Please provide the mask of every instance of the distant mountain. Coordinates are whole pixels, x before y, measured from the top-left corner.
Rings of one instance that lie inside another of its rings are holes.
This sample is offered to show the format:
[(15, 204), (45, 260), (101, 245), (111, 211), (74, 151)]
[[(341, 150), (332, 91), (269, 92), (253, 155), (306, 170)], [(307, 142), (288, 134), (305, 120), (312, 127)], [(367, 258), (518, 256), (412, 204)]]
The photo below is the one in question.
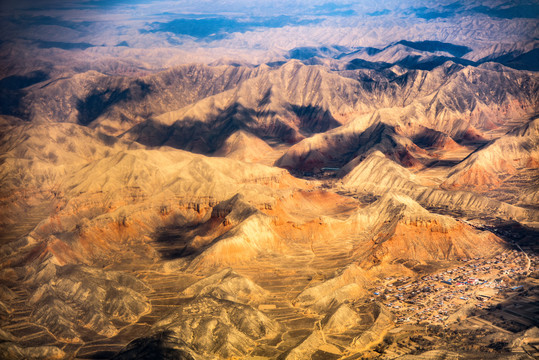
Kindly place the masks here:
[(500, 63), (506, 66), (516, 69), (522, 70), (539, 71), (539, 49), (536, 48), (530, 51), (522, 53), (520, 51), (508, 53), (501, 56), (496, 57), (490, 56), (486, 58), (481, 60), (483, 62), (488, 61)]
[[(395, 92), (395, 101), (398, 95), (405, 101), (412, 101), (406, 106), (381, 109), (371, 115), (358, 117), (343, 126), (325, 133), (308, 138), (293, 146), (276, 164), (287, 168), (309, 170), (326, 166), (343, 166), (349, 161), (373, 148), (381, 150), (406, 166), (419, 165), (421, 156), (428, 159), (429, 155), (417, 145), (425, 147), (425, 130), (448, 137), (437, 146), (450, 146), (449, 136), (459, 142), (475, 141), (481, 139), (480, 133), (506, 126), (500, 113), (525, 115), (521, 105), (515, 105), (512, 99), (520, 98), (525, 107), (531, 111), (537, 107), (536, 81), (533, 76), (504, 68), (490, 68), (485, 66), (477, 68), (466, 68), (448, 64), (429, 73), (409, 72), (393, 80), (390, 84), (401, 83), (402, 88)], [(385, 124), (385, 131), (376, 131), (378, 124)], [(519, 74), (519, 80), (513, 77), (506, 77), (506, 73)], [(435, 145), (434, 140), (429, 140), (427, 148)]]
[(308, 65), (319, 64), (327, 64), (336, 69), (346, 69), (350, 70), (363, 69), (381, 70), (390, 68), (395, 65), (408, 69), (425, 70), (431, 70), (449, 61), (466, 66), (477, 66), (486, 62), (496, 62), (515, 69), (537, 71), (537, 63), (536, 59), (537, 45), (532, 42), (502, 46), (498, 45), (483, 51), (490, 55), (481, 57), (481, 52), (475, 52), (469, 47), (436, 41), (414, 41), (402, 40), (382, 48), (364, 47), (358, 48), (348, 48), (340, 46), (326, 47), (305, 47), (292, 49), (285, 57), (289, 59), (297, 59)]
[(412, 41), (402, 40), (396, 43), (401, 44), (408, 47), (419, 50), (423, 51), (434, 52), (446, 52), (456, 57), (461, 57), (468, 53), (472, 51), (472, 49), (468, 47), (460, 45), (451, 44), (438, 41)]
[(104, 130), (108, 133), (116, 135), (126, 130), (152, 115), (160, 114), (170, 109), (184, 106), (208, 96), (225, 91), (257, 73), (256, 70), (244, 67), (210, 67), (202, 65), (186, 65), (145, 77), (140, 78), (109, 76), (95, 72), (89, 72), (75, 75), (71, 77), (56, 79), (25, 90), (25, 95), (20, 101), (20, 113), (31, 121), (49, 121), (72, 122)]

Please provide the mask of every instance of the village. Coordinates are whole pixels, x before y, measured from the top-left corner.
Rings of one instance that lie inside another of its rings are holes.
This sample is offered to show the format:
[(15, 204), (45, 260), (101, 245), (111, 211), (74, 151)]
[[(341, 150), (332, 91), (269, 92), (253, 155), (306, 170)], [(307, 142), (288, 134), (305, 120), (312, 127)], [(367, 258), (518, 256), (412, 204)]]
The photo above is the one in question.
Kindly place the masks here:
[[(390, 333), (387, 339), (389, 343), (383, 352), (396, 356), (416, 353), (420, 350), (435, 349), (442, 343), (444, 348), (448, 348), (451, 335), (463, 346), (461, 350), (490, 350), (487, 343), (483, 344), (481, 338), (487, 339), (487, 334), (499, 334), (500, 338), (511, 339), (539, 326), (539, 284), (538, 273), (539, 255), (529, 247), (522, 248), (515, 244), (514, 248), (489, 259), (478, 258), (461, 260), (454, 266), (414, 279), (409, 277), (387, 277), (372, 290), (371, 300), (380, 302), (393, 313), (396, 327)], [(523, 337), (528, 339), (510, 351), (524, 352), (533, 357), (539, 355), (539, 339)], [(508, 343), (502, 341), (500, 347), (508, 347)]]
[(464, 259), (461, 266), (423, 277), (414, 281), (409, 277), (397, 278), (386, 277), (384, 284), (376, 288), (373, 295), (390, 309), (395, 315), (397, 323), (418, 323), (443, 324), (449, 320), (458, 319), (453, 314), (466, 305), (472, 305), (479, 309), (488, 307), (501, 302), (513, 293), (525, 290), (525, 286), (519, 284), (536, 266), (538, 262), (538, 257), (534, 255), (530, 256), (520, 250), (510, 250), (491, 259)]

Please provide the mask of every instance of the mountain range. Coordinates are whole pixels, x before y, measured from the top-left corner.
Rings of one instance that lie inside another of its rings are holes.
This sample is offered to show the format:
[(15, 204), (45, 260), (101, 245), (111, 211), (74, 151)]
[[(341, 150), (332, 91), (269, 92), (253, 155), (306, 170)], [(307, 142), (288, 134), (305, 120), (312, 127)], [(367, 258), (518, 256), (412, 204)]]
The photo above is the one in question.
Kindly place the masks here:
[(536, 354), (537, 240), (539, 221), (539, 88), (536, 4), (473, 2), (405, 3), (368, 1), (363, 4), (307, 2), (252, 5), (238, 0), (227, 5), (185, 1), (183, 11), (174, 2), (49, 2), (41, 8), (6, 1), (0, 16), (5, 31), (0, 38), (0, 357), (8, 359), (418, 359), (479, 358), (523, 359)]

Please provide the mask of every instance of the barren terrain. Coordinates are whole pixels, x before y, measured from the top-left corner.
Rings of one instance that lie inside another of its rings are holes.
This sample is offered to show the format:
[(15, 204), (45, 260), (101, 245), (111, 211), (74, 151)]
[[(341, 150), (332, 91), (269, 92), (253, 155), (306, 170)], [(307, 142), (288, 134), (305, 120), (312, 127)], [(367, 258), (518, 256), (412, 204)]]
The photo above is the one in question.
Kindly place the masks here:
[(539, 129), (536, 4), (446, 3), (420, 5), (368, 2), (360, 5), (318, 2), (293, 6), (284, 2), (257, 7), (238, 1), (225, 5), (185, 2), (183, 10), (168, 1), (125, 5), (72, 2), (71, 7), (52, 1), (49, 7), (31, 8), (13, 2), (0, 10), (4, 32), (0, 38), (0, 359), (290, 359), (530, 359), (539, 357), (539, 256)]

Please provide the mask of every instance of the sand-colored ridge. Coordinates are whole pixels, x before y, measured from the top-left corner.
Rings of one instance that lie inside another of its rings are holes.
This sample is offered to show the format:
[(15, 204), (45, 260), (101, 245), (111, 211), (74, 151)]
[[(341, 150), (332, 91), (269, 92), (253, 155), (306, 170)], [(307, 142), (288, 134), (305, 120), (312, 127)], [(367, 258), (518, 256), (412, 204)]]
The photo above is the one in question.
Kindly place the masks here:
[(372, 233), (367, 251), (363, 245), (358, 246), (355, 251), (363, 266), (368, 267), (382, 263), (390, 263), (395, 260), (414, 260), (422, 262), (432, 260), (453, 260), (475, 256), (491, 256), (502, 250), (507, 246), (502, 240), (489, 232), (481, 232), (448, 216), (432, 214), (412, 199), (403, 195), (388, 193), (367, 207), (359, 210), (348, 220), (360, 229)]
[[(494, 214), (509, 219), (536, 219), (538, 215), (535, 211), (516, 206), (482, 195), (467, 191), (446, 190), (431, 186), (422, 185), (420, 179), (417, 174), (413, 174), (394, 162), (386, 158), (379, 153), (372, 153), (361, 162), (343, 178), (343, 187), (348, 191), (373, 193), (380, 196), (389, 192), (402, 194), (412, 198), (424, 207), (444, 209), (448, 211), (457, 211), (471, 214), (475, 211)], [(380, 181), (371, 181), (376, 179)]]
[(260, 304), (269, 294), (263, 289), (250, 280), (238, 274), (231, 269), (224, 269), (214, 274), (209, 276), (190, 286), (183, 291), (182, 295), (189, 297), (197, 297), (209, 295), (216, 298), (246, 304)]
[(524, 168), (536, 169), (539, 164), (539, 119), (535, 119), (524, 125), (514, 129), (498, 139), (492, 141), (485, 146), (471, 154), (459, 164), (452, 169), (447, 178), (442, 185), (447, 188), (466, 189), (474, 189), (476, 190), (498, 188), (504, 180)]
[(252, 162), (256, 162), (267, 156), (270, 156), (273, 150), (269, 145), (259, 138), (243, 130), (239, 130), (226, 139), (225, 143), (212, 155), (231, 158), (243, 161)]

